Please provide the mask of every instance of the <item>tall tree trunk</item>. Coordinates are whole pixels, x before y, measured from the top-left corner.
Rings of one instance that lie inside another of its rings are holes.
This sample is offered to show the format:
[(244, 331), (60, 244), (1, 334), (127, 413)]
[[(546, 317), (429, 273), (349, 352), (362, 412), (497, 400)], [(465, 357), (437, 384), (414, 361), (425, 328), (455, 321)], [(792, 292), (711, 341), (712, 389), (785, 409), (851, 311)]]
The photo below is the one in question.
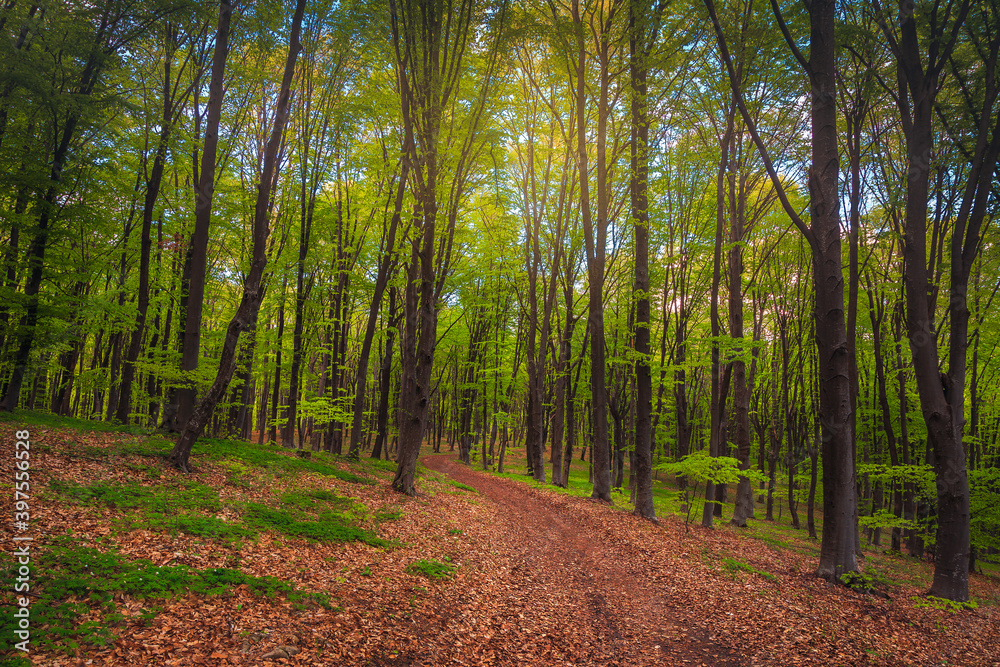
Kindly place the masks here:
[[(468, 123), (452, 176), (446, 216), (439, 215), (438, 193), (441, 138), (451, 138), (450, 131), (441, 136), (444, 122), (451, 128), (456, 119), (444, 113), (458, 87), (465, 47), (475, 32), (472, 22), (474, 12), (472, 0), (463, 0), (457, 5), (440, 1), (418, 3), (413, 0), (390, 0), (391, 25), (405, 134), (415, 136), (406, 159), (411, 160), (416, 204), (408, 280), (404, 301), (405, 319), (399, 411), (399, 441), (398, 466), (392, 485), (395, 490), (410, 495), (415, 495), (414, 477), (432, 395), (430, 381), (437, 336), (437, 303), (451, 267), (455, 228), (473, 153), (499, 47), (499, 39), (494, 40), (489, 51), (486, 79), (467, 119)], [(438, 236), (437, 228), (440, 216), (445, 219), (444, 233)], [(505, 4), (494, 18), (503, 24)]]
[[(401, 217), (409, 170), (409, 161), (402, 159), (393, 210), (388, 229), (383, 241), (383, 250), (380, 258), (373, 296), (369, 308), (362, 347), (357, 360), (357, 369), (351, 438), (348, 456), (357, 457), (361, 438), (363, 409), (366, 399), (368, 366), (377, 320), (385, 290), (389, 280), (391, 267), (395, 265), (395, 255), (396, 235)], [(409, 151), (409, 144), (412, 140), (412, 128), (404, 139), (402, 151), (403, 155), (407, 155)], [(391, 360), (391, 349), (387, 354)], [(381, 448), (377, 439), (377, 446)]]
[(979, 222), (969, 216), (974, 206), (985, 206), (985, 195), (978, 199), (975, 194), (979, 174), (992, 174), (997, 156), (996, 145), (987, 151), (985, 135), (980, 137), (975, 157), (982, 160), (984, 152), (992, 152), (992, 160), (985, 169), (973, 159), (970, 178), (952, 236), (950, 302), (949, 372), (940, 374), (933, 309), (934, 289), (927, 265), (927, 224), (930, 175), (933, 155), (935, 102), (941, 83), (941, 73), (950, 58), (958, 28), (963, 24), (973, 3), (964, 0), (955, 9), (953, 26), (933, 9), (928, 58), (922, 58), (916, 12), (900, 13), (898, 42), (887, 27), (883, 27), (896, 54), (900, 86), (897, 97), (908, 156), (904, 241), (907, 326), (913, 368), (935, 467), (938, 507), (935, 570), (930, 594), (961, 602), (968, 600), (968, 570), (970, 547), (969, 490), (963, 441), (965, 376), (969, 311), (967, 297), (968, 273), (979, 246)]
[[(636, 319), (634, 336), (636, 397), (635, 406), (635, 418), (634, 475), (629, 475), (635, 490), (634, 514), (650, 520), (656, 520), (652, 491), (652, 390), (650, 336), (651, 319), (650, 306), (648, 180), (649, 127), (647, 93), (648, 9), (641, 0), (633, 0), (629, 3), (631, 104), (632, 126), (631, 159), (632, 163), (631, 202), (635, 247), (635, 269), (634, 292), (636, 300)], [(654, 23), (652, 30), (654, 40), (658, 29)], [(653, 17), (653, 21), (658, 21), (658, 11)], [(664, 3), (657, 3), (658, 10), (663, 7)]]
[[(745, 231), (744, 224), (746, 196), (744, 183), (739, 183), (738, 202), (730, 223), (729, 282), (729, 295), (728, 302), (730, 333), (732, 339), (739, 341), (744, 337), (743, 316), (743, 291), (742, 287), (743, 271), (742, 249)], [(732, 363), (732, 380), (734, 384), (733, 401), (733, 418), (735, 422), (735, 444), (740, 470), (749, 470), (751, 449), (749, 426), (749, 393), (743, 343), (733, 351), (735, 357)], [(747, 527), (747, 519), (753, 515), (753, 490), (749, 478), (741, 477), (737, 485), (735, 507), (731, 523), (741, 527)]]
[[(181, 368), (186, 375), (186, 385), (178, 389), (175, 396), (177, 404), (174, 418), (176, 426), (186, 425), (192, 416), (197, 394), (193, 373), (198, 367), (200, 353), (201, 325), (207, 267), (207, 253), (215, 180), (220, 121), (223, 105), (225, 68), (228, 55), (232, 7), (231, 0), (221, 0), (214, 47), (205, 132), (195, 204), (195, 225), (188, 247), (188, 274)], [(270, 188), (272, 184), (262, 181), (260, 187)]]
[[(855, 503), (853, 445), (855, 435), (851, 427), (850, 382), (847, 336), (844, 314), (844, 291), (841, 251), (838, 180), (839, 176), (836, 107), (835, 1), (815, 0), (808, 5), (810, 25), (810, 54), (807, 62), (788, 33), (778, 5), (772, 4), (792, 53), (808, 74), (811, 92), (812, 164), (809, 174), (810, 224), (808, 228), (789, 200), (768, 152), (741, 97), (737, 96), (741, 114), (750, 132), (785, 211), (808, 242), (812, 251), (813, 279), (816, 294), (815, 315), (816, 346), (819, 363), (819, 416), (822, 432), (824, 523), (818, 575), (831, 581), (839, 581), (844, 573), (857, 571), (855, 552)], [(739, 84), (713, 0), (706, 0), (732, 89), (738, 92)]]
[(277, 424), (281, 395), (282, 355), (285, 318), (285, 300), (287, 289), (287, 275), (282, 276), (282, 289), (279, 303), (275, 350), (275, 367), (273, 385), (271, 389), (271, 411), (268, 441), (278, 445), (278, 428)]
[(119, 398), (116, 415), (117, 420), (123, 424), (129, 424), (132, 388), (135, 375), (135, 367), (141, 351), (145, 329), (149, 303), (149, 281), (152, 223), (155, 206), (158, 197), (166, 160), (166, 155), (173, 124), (174, 106), (171, 91), (170, 61), (173, 51), (169, 42), (171, 33), (168, 25), (168, 44), (164, 67), (163, 102), (163, 115), (161, 119), (161, 128), (150, 176), (146, 183), (146, 190), (144, 199), (140, 237), (139, 283), (137, 297), (137, 314), (122, 368)]
[(605, 338), (603, 294), (607, 213), (607, 193), (605, 153), (608, 93), (608, 71), (602, 72), (598, 113), (598, 215), (596, 233), (591, 211), (586, 119), (586, 60), (588, 56), (584, 40), (585, 31), (580, 11), (580, 0), (572, 0), (571, 8), (576, 40), (576, 115), (577, 163), (580, 185), (580, 207), (587, 256), (589, 309), (588, 324), (591, 337), (591, 399), (593, 488), (591, 498), (611, 503), (610, 445), (608, 431), (606, 386), (605, 377)]
[(856, 516), (855, 475), (853, 458), (855, 433), (852, 428), (850, 377), (847, 334), (844, 318), (844, 292), (840, 236), (838, 150), (836, 112), (835, 2), (831, 0), (815, 0), (810, 7), (810, 55), (812, 94), (812, 170), (810, 174), (810, 208), (813, 238), (811, 242), (816, 304), (815, 334), (818, 354), (821, 432), (822, 437), (824, 522), (818, 575), (836, 582), (845, 573), (858, 571), (855, 555)]
[[(721, 365), (719, 345), (720, 328), (718, 308), (721, 277), (721, 258), (725, 220), (725, 177), (729, 167), (729, 155), (735, 120), (735, 104), (727, 112), (727, 123), (725, 132), (721, 139), (721, 155), (717, 177), (716, 223), (710, 309), (711, 330), (712, 336), (711, 369), (710, 438), (709, 449), (710, 456), (717, 457), (721, 455), (725, 397), (721, 380)], [(703, 509), (702, 526), (712, 528), (716, 505), (716, 484), (708, 480), (705, 490), (705, 504)]]

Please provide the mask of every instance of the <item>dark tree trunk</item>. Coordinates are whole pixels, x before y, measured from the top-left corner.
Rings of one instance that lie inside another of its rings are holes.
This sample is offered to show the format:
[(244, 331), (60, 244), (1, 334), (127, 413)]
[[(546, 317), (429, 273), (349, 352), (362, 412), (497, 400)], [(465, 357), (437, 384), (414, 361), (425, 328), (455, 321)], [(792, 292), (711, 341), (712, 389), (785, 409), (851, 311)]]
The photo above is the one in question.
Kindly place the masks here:
[(278, 429), (277, 425), (281, 394), (282, 356), (285, 319), (285, 300), (287, 288), (287, 275), (283, 275), (282, 280), (282, 287), (278, 311), (275, 351), (275, 367), (273, 385), (271, 389), (271, 410), (268, 441), (278, 445)]
[[(455, 147), (458, 157), (451, 183), (446, 216), (439, 216), (438, 190), (440, 150), (444, 124), (457, 122), (455, 118), (444, 115), (451, 96), (456, 95), (465, 47), (475, 33), (471, 0), (463, 0), (457, 7), (445, 2), (414, 3), (410, 0), (390, 0), (391, 25), (405, 136), (414, 136), (407, 157), (413, 171), (415, 209), (407, 285), (404, 300), (405, 321), (402, 350), (402, 365), (399, 408), (399, 442), (398, 465), (392, 488), (402, 493), (415, 496), (414, 478), (416, 466), (425, 431), (432, 393), (430, 381), (437, 335), (437, 303), (451, 267), (455, 228), (466, 182), (477, 145), (479, 125), (492, 79), (489, 74), (480, 90), (482, 94), (472, 105), (462, 145)], [(495, 62), (499, 48), (498, 38), (489, 47), (488, 62)], [(444, 234), (437, 235), (439, 217), (445, 220)], [(504, 16), (502, 10), (495, 18), (502, 24)]]
[[(369, 308), (362, 348), (357, 360), (357, 369), (351, 438), (349, 449), (349, 456), (357, 457), (362, 429), (363, 406), (366, 400), (368, 367), (378, 314), (381, 308), (382, 299), (389, 280), (391, 267), (397, 264), (394, 257), (397, 231), (401, 217), (410, 163), (404, 158), (401, 165), (393, 212), (383, 244), (383, 250), (380, 258), (373, 296)], [(412, 137), (408, 134), (404, 139), (402, 151), (404, 155), (408, 154)], [(391, 362), (391, 349), (386, 353)], [(381, 450), (381, 445), (377, 439), (377, 447)], [(373, 458), (379, 458), (373, 452)]]
[[(215, 178), (220, 123), (223, 104), (225, 68), (228, 52), (232, 9), (231, 0), (220, 0), (219, 17), (215, 39), (205, 132), (195, 206), (195, 225), (188, 247), (186, 308), (183, 339), (181, 370), (188, 375), (185, 386), (180, 387), (175, 394), (176, 408), (174, 419), (177, 426), (185, 425), (190, 419), (195, 405), (197, 392), (191, 375), (198, 367), (200, 353), (201, 325), (207, 267), (207, 252)], [(272, 187), (262, 180), (260, 187)]]
[[(857, 571), (855, 552), (856, 525), (853, 449), (854, 445), (850, 401), (850, 377), (846, 328), (839, 213), (839, 178), (836, 103), (835, 2), (831, 0), (815, 0), (808, 5), (810, 24), (810, 51), (808, 63), (788, 34), (786, 39), (794, 55), (808, 73), (810, 83), (812, 127), (812, 165), (809, 173), (810, 217), (811, 226), (807, 227), (790, 201), (742, 99), (738, 99), (741, 114), (761, 155), (783, 208), (809, 243), (812, 253), (819, 388), (819, 419), (821, 423), (823, 468), (824, 523), (818, 576), (837, 582), (844, 573)], [(712, 0), (706, 0), (733, 91), (739, 90), (739, 83)], [(777, 4), (772, 4), (785, 34), (785, 24)]]
[(650, 366), (650, 329), (651, 325), (649, 261), (648, 163), (649, 127), (647, 93), (647, 58), (649, 50), (647, 33), (651, 30), (654, 41), (658, 30), (659, 12), (665, 4), (658, 3), (652, 26), (647, 25), (649, 12), (645, 2), (634, 0), (629, 3), (631, 104), (632, 126), (631, 159), (632, 163), (631, 202), (635, 248), (635, 269), (634, 292), (636, 296), (636, 319), (634, 336), (636, 397), (635, 404), (635, 444), (634, 448), (635, 468), (629, 478), (635, 489), (634, 514), (650, 520), (656, 519), (652, 493), (652, 380)]
[[(729, 263), (729, 308), (730, 336), (737, 341), (744, 337), (742, 275), (743, 271), (742, 248), (744, 237), (744, 209), (745, 197), (742, 184), (738, 206), (731, 220)], [(735, 424), (734, 442), (740, 470), (749, 470), (751, 449), (749, 426), (749, 392), (745, 362), (742, 356), (743, 352), (741, 344), (733, 353), (737, 355), (732, 362), (733, 402), (733, 417)], [(734, 514), (730, 523), (742, 527), (747, 527), (747, 519), (753, 515), (753, 489), (749, 479), (741, 477), (737, 487)]]
[[(978, 252), (981, 218), (976, 211), (984, 211), (988, 187), (977, 181), (991, 182), (1000, 143), (1000, 120), (991, 147), (985, 141), (990, 121), (982, 122), (969, 179), (953, 232), (951, 253), (949, 371), (940, 374), (934, 317), (932, 279), (927, 270), (927, 223), (930, 179), (935, 135), (933, 120), (942, 71), (949, 60), (956, 40), (947, 38), (964, 23), (972, 4), (966, 0), (955, 8), (953, 27), (935, 6), (931, 18), (929, 57), (922, 57), (916, 12), (899, 13), (899, 40), (883, 25), (897, 59), (900, 87), (897, 98), (908, 155), (904, 241), (907, 326), (913, 367), (936, 474), (938, 508), (935, 571), (930, 594), (961, 602), (968, 600), (968, 570), (970, 547), (969, 490), (963, 441), (965, 380), (969, 314), (967, 296), (969, 271)], [(992, 115), (993, 100), (989, 101), (986, 119)], [(995, 72), (996, 54), (993, 50), (993, 68)]]
[(588, 57), (584, 40), (585, 31), (580, 11), (579, 0), (573, 0), (571, 8), (576, 40), (576, 117), (577, 161), (580, 189), (580, 208), (586, 248), (589, 284), (588, 294), (589, 300), (588, 323), (591, 339), (591, 416), (593, 435), (592, 445), (594, 453), (592, 459), (593, 488), (592, 498), (611, 503), (610, 443), (608, 435), (607, 404), (605, 374), (605, 339), (603, 294), (607, 214), (606, 190), (607, 184), (601, 180), (606, 177), (605, 150), (608, 94), (608, 76), (606, 71), (601, 77), (601, 88), (598, 113), (599, 117), (598, 138), (598, 216), (596, 232), (591, 210), (586, 122), (586, 62)]
[[(727, 123), (725, 132), (721, 140), (721, 155), (717, 177), (716, 223), (710, 309), (711, 331), (712, 335), (711, 370), (710, 436), (709, 453), (713, 458), (721, 455), (723, 432), (724, 409), (726, 393), (722, 387), (719, 343), (720, 329), (718, 308), (721, 277), (721, 258), (725, 217), (725, 176), (729, 166), (730, 143), (734, 129), (735, 104), (727, 111)], [(716, 506), (717, 490), (714, 482), (707, 481), (705, 491), (705, 505), (703, 509), (702, 527), (712, 528)]]
[[(304, 202), (300, 223), (300, 239), (298, 259), (296, 266), (296, 285), (293, 336), (292, 360), (289, 377), (289, 388), (288, 403), (286, 407), (286, 421), (282, 436), (282, 445), (287, 448), (294, 448), (296, 444), (295, 434), (298, 415), (298, 401), (300, 390), (300, 377), (304, 343), (303, 334), (305, 319), (305, 305), (313, 283), (312, 277), (306, 280), (305, 267), (309, 249), (313, 214), (315, 202), (315, 190), (306, 197), (308, 203)], [(306, 196), (306, 186), (303, 182), (303, 195)], [(298, 443), (300, 449), (304, 444), (300, 439)]]

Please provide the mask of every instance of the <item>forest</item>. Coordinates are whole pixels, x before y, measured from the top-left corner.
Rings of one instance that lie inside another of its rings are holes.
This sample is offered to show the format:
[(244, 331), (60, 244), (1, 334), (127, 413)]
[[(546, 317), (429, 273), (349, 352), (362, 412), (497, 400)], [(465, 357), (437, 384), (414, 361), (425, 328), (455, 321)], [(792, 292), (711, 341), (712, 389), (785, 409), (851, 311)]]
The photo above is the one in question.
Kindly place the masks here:
[(535, 483), (566, 487), (572, 466), (586, 465), (590, 496), (656, 521), (652, 479), (670, 477), (695, 524), (771, 520), (780, 504), (821, 546), (812, 570), (831, 582), (865, 586), (859, 560), (863, 542), (934, 561), (931, 597), (967, 603), (970, 574), (1000, 555), (1000, 320), (991, 314), (1000, 285), (1000, 1), (996, 0), (756, 0), (344, 0), (28, 2), (5, 0), (0, 15), (0, 409), (153, 429), (170, 437), (169, 462), (185, 474), (207, 437), (392, 462), (392, 490), (417, 496), (421, 453), (452, 451), (469, 467), (503, 473), (510, 457), (521, 456)]

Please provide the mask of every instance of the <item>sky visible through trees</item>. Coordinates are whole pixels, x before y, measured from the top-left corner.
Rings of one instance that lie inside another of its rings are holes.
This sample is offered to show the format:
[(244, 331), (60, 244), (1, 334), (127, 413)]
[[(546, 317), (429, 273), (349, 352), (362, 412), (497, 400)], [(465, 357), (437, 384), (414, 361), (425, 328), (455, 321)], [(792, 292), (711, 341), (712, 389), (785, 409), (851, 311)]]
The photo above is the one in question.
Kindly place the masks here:
[(772, 516), (777, 494), (785, 493), (794, 524), (823, 539), (817, 573), (833, 581), (853, 582), (862, 539), (916, 555), (935, 554), (934, 596), (965, 602), (970, 568), (1000, 551), (1000, 450), (997, 214), (1000, 201), (1000, 1), (927, 2), (732, 0), (375, 1), (26, 3), (9, 0), (0, 13), (0, 407), (159, 428), (178, 435), (171, 459), (183, 471), (203, 434), (395, 461), (394, 490), (413, 496), (420, 446), (455, 449), (463, 463), (502, 471), (508, 449), (523, 447), (534, 480), (565, 487), (572, 460), (589, 461), (593, 499), (628, 493), (638, 515), (654, 520), (653, 469), (671, 472), (708, 527), (734, 502), (733, 524)]

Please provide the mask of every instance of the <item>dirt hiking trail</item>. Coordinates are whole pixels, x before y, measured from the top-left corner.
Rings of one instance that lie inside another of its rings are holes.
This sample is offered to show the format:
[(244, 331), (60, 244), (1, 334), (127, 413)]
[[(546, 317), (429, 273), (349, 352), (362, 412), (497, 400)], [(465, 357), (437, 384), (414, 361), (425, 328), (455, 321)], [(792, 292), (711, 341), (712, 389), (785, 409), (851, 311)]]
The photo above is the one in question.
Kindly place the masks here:
[[(425, 465), (479, 491), (485, 522), (468, 526), (468, 534), (506, 574), (507, 609), (495, 607), (501, 618), (516, 614), (529, 641), (503, 647), (482, 664), (667, 665), (709, 665), (725, 667), (764, 665), (997, 665), (999, 656), (989, 634), (996, 620), (980, 619), (950, 630), (932, 615), (922, 619), (883, 600), (830, 585), (814, 576), (811, 559), (724, 531), (693, 528), (686, 534), (682, 523), (671, 517), (658, 525), (587, 499), (534, 488), (514, 480), (487, 475), (442, 454), (421, 459)], [(493, 611), (481, 608), (487, 625)], [(480, 663), (470, 651), (470, 663)]]
[[(630, 541), (613, 539), (613, 531), (599, 522), (600, 516), (574, 510), (590, 501), (551, 494), (509, 480), (480, 474), (444, 455), (424, 458), (425, 465), (477, 490), (485, 496), (487, 508), (492, 514), (491, 530), (498, 532), (496, 546), (509, 550), (507, 556), (516, 563), (511, 570), (511, 588), (536, 595), (540, 611), (554, 602), (565, 606), (577, 636), (565, 636), (572, 645), (565, 647), (587, 663), (600, 665), (667, 664), (704, 664), (734, 667), (749, 665), (735, 650), (698, 626), (690, 611), (678, 608), (671, 585), (655, 571), (645, 550)], [(616, 515), (606, 518), (645, 523), (636, 518)], [(545, 636), (560, 636), (559, 628), (552, 627)]]

